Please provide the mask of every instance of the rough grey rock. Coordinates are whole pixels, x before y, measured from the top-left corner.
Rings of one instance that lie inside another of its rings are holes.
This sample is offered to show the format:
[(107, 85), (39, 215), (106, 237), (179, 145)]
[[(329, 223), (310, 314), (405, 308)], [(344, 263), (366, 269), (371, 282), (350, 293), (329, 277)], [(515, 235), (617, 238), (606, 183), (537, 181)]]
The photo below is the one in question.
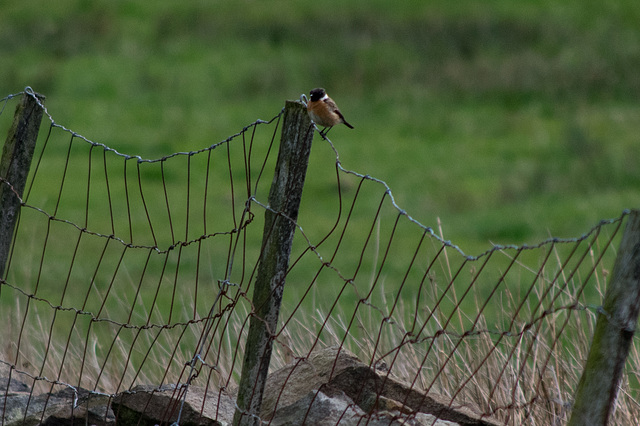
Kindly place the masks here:
[(49, 413), (42, 425), (55, 426), (85, 424), (99, 426), (111, 426), (116, 424), (116, 420), (110, 407), (110, 398), (105, 395), (90, 394), (85, 397), (81, 398), (78, 405), (74, 408), (71, 401), (68, 401), (56, 410)]
[[(274, 426), (315, 425), (325, 426), (338, 424), (346, 426), (364, 424), (372, 426), (392, 425), (471, 426), (495, 426), (497, 422), (477, 414), (470, 407), (452, 408), (449, 400), (432, 393), (426, 394), (392, 377), (388, 371), (371, 368), (343, 349), (326, 348), (270, 374), (267, 380), (260, 417)], [(29, 385), (0, 372), (0, 390), (5, 396), (6, 404), (1, 412), (4, 425), (60, 425), (83, 424), (106, 426), (130, 424), (142, 425), (169, 424), (176, 422), (181, 409), (180, 424), (191, 426), (226, 426), (231, 424), (235, 409), (235, 396), (194, 386), (140, 386), (119, 394), (114, 398), (85, 390), (68, 387), (56, 393), (37, 395), (31, 395)], [(188, 388), (183, 406), (181, 393)]]
[[(3, 424), (8, 425), (57, 425), (88, 424), (100, 426), (115, 425), (115, 418), (109, 408), (109, 397), (93, 394), (84, 389), (78, 389), (74, 392), (70, 387), (55, 393), (37, 395), (30, 395), (30, 391), (21, 391), (25, 388), (21, 384), (14, 385), (14, 378), (9, 386), (10, 391), (6, 390), (6, 378), (0, 379), (4, 384), (7, 404), (3, 404), (2, 417)], [(19, 393), (11, 390), (11, 389), (20, 389)]]
[(338, 397), (330, 397), (321, 392), (312, 391), (294, 403), (278, 410), (271, 423), (272, 426), (316, 425), (321, 426), (334, 426), (338, 424), (347, 426), (357, 424), (365, 413), (344, 394), (342, 398)]
[[(181, 407), (181, 395), (174, 385), (169, 385), (158, 388), (151, 386), (138, 386), (131, 390), (118, 395), (112, 402), (112, 409), (117, 419), (118, 425), (141, 425), (170, 424), (176, 421)], [(214, 392), (208, 392), (205, 399), (205, 389), (191, 385), (188, 390), (180, 418), (180, 425), (205, 426), (223, 426), (231, 423), (235, 407), (235, 399), (224, 393)]]
[(425, 394), (391, 377), (388, 372), (375, 370), (361, 362), (354, 356), (343, 349), (335, 348), (328, 348), (314, 353), (308, 358), (287, 366), (271, 374), (268, 378), (260, 417), (267, 420), (278, 418), (280, 407), (286, 407), (293, 404), (301, 396), (317, 390), (328, 396), (344, 394), (365, 413), (372, 416), (381, 412), (400, 413), (418, 419), (418, 413), (429, 414), (441, 420), (445, 420), (466, 426), (491, 426), (499, 424), (479, 415), (467, 407), (451, 408), (447, 399), (431, 393)]
[(398, 412), (383, 411), (374, 413), (369, 416), (344, 393), (331, 397), (320, 391), (312, 391), (292, 405), (279, 409), (271, 422), (271, 426), (295, 426), (302, 425), (333, 426), (337, 425), (344, 426), (354, 426), (364, 424), (371, 426), (456, 426), (456, 423), (440, 420), (436, 420), (434, 416), (422, 413), (416, 413), (415, 415)]

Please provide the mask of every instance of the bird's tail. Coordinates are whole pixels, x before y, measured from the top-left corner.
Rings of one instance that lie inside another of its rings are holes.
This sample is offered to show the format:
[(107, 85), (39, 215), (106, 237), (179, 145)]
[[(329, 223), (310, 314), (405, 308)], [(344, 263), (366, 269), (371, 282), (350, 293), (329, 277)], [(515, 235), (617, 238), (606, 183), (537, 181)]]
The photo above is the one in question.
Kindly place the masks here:
[(352, 129), (354, 128), (354, 127), (343, 119), (343, 123), (348, 127)]

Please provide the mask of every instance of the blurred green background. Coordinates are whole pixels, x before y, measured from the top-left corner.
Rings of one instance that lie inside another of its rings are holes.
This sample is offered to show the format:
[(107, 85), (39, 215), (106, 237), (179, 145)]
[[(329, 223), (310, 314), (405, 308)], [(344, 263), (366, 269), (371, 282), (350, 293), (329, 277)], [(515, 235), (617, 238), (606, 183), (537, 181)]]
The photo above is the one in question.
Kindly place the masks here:
[[(623, 209), (638, 206), (640, 143), (640, 4), (633, 1), (606, 2), (587, 0), (514, 2), (509, 0), (396, 2), (373, 0), (310, 2), (266, 1), (88, 1), (10, 0), (0, 5), (0, 97), (21, 91), (27, 85), (47, 96), (47, 108), (58, 123), (124, 153), (150, 158), (202, 148), (225, 139), (257, 119), (271, 119), (286, 101), (321, 85), (334, 98), (355, 129), (335, 128), (329, 135), (337, 147), (343, 167), (387, 181), (399, 205), (425, 225), (436, 227), (440, 217), (444, 235), (472, 255), (489, 248), (491, 243), (534, 243), (548, 237), (578, 237), (601, 219), (618, 216)], [(311, 163), (326, 162), (331, 180), (333, 152), (316, 137)], [(304, 196), (321, 204), (327, 187), (308, 184)]]

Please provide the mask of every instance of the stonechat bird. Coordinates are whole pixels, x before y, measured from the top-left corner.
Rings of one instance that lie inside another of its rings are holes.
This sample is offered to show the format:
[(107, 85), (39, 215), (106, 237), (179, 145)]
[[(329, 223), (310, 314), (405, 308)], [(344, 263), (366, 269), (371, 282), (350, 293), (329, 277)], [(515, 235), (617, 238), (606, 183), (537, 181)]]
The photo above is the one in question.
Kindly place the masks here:
[(347, 122), (334, 101), (328, 96), (323, 88), (316, 88), (310, 91), (310, 99), (306, 106), (310, 117), (316, 124), (325, 127), (321, 133), (323, 136), (334, 126), (343, 122), (348, 127), (352, 129), (354, 127)]

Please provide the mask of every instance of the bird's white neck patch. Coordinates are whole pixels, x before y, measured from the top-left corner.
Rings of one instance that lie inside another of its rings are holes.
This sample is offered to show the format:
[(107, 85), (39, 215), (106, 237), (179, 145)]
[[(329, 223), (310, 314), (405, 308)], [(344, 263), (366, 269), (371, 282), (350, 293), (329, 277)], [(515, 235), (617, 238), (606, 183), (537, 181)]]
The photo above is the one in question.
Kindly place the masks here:
[(327, 94), (325, 92), (325, 95), (320, 99), (323, 101), (329, 98)]

